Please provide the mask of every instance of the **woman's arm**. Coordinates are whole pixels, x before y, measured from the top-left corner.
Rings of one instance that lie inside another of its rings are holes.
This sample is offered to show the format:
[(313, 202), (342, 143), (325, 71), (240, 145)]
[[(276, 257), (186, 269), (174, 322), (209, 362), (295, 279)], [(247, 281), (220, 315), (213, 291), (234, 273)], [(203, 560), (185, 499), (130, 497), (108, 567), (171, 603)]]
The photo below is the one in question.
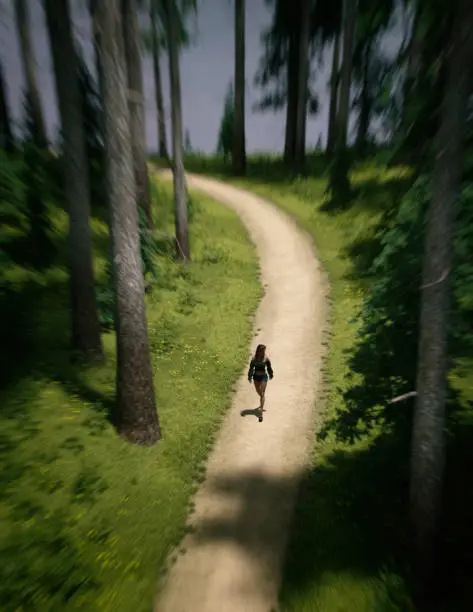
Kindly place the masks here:
[(266, 361), (266, 366), (269, 376), (270, 379), (272, 379), (274, 374), (273, 371), (272, 367), (271, 362), (268, 358)]
[(250, 364), (248, 372), (248, 379), (251, 383), (252, 377), (253, 379), (254, 369), (254, 360), (252, 359), (250, 363)]

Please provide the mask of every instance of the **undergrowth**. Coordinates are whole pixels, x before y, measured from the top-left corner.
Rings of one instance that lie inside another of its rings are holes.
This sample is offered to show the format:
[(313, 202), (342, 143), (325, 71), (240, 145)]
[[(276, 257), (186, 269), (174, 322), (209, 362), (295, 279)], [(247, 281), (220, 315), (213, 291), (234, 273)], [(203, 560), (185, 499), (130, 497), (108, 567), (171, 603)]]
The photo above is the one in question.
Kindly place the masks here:
[[(246, 360), (251, 331), (251, 319), (260, 295), (255, 252), (236, 214), (200, 195), (194, 195), (191, 229), (192, 264), (184, 266), (174, 261), (172, 243), (173, 222), (171, 190), (166, 184), (153, 183), (155, 230), (149, 238), (152, 281), (146, 298), (151, 349), (158, 408), (164, 437), (154, 448), (134, 447), (118, 438), (107, 418), (114, 398), (115, 356), (114, 330), (109, 329), (103, 335), (106, 363), (89, 367), (71, 364), (68, 348), (69, 323), (67, 277), (62, 265), (66, 254), (66, 213), (53, 208), (54, 243), (60, 260), (42, 273), (10, 262), (2, 271), (2, 284), (17, 296), (15, 308), (27, 308), (24, 320), (29, 335), (29, 352), (10, 356), (15, 362), (0, 396), (0, 607), (4, 612), (74, 610), (146, 611), (151, 608), (159, 570), (163, 568), (167, 555), (184, 534), (189, 499), (203, 473), (203, 465), (222, 417), (229, 405), (231, 389)], [(106, 260), (108, 237), (106, 226), (99, 217), (92, 220), (97, 278), (103, 294), (108, 285)]]

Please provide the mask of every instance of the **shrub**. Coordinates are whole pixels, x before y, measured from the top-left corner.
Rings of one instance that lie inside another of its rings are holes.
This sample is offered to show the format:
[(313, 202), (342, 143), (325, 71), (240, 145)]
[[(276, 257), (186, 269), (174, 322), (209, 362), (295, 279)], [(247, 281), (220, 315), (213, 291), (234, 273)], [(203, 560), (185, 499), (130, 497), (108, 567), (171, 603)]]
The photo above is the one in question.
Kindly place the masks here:
[[(410, 425), (412, 401), (407, 401), (402, 404), (387, 404), (389, 400), (415, 388), (419, 326), (420, 294), (426, 214), (431, 193), (430, 182), (421, 176), (402, 199), (394, 225), (383, 234), (381, 241), (382, 251), (371, 266), (375, 281), (359, 316), (362, 322), (358, 341), (350, 360), (350, 389), (344, 393), (345, 406), (327, 425), (321, 433), (322, 437), (333, 428), (339, 438), (352, 441), (379, 424)], [(450, 351), (452, 362), (472, 349), (471, 323), (473, 319), (473, 262), (470, 255), (473, 241), (473, 189), (469, 186), (464, 188), (459, 204), (457, 227), (454, 242), (456, 264), (453, 271), (453, 299), (450, 322)], [(451, 389), (449, 398), (455, 399)]]

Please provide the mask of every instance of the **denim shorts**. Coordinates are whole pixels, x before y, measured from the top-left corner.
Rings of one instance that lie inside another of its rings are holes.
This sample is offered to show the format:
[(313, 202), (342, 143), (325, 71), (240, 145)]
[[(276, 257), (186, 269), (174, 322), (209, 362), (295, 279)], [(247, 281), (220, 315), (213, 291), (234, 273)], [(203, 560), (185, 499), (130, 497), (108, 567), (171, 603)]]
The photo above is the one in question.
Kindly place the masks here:
[(255, 381), (262, 382), (267, 382), (268, 380), (268, 375), (266, 374), (255, 374), (253, 377), (254, 382)]

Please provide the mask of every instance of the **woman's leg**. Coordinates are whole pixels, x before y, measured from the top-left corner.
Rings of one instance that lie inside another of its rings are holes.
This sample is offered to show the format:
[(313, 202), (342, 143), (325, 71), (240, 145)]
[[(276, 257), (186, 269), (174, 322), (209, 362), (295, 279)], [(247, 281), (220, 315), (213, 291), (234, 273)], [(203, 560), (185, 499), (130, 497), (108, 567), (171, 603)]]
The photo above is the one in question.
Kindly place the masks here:
[(264, 410), (265, 398), (265, 394), (267, 383), (267, 381), (262, 381), (261, 384), (260, 388), (261, 404), (261, 408), (263, 412)]
[(265, 381), (261, 381), (255, 380), (254, 381), (255, 388), (257, 393), (260, 397), (259, 415), (258, 418), (259, 422), (263, 422), (263, 397), (261, 388)]
[(263, 383), (262, 381), (254, 380), (254, 383), (255, 389), (260, 398), (260, 409), (262, 408), (261, 403), (262, 392), (261, 391), (261, 386)]

